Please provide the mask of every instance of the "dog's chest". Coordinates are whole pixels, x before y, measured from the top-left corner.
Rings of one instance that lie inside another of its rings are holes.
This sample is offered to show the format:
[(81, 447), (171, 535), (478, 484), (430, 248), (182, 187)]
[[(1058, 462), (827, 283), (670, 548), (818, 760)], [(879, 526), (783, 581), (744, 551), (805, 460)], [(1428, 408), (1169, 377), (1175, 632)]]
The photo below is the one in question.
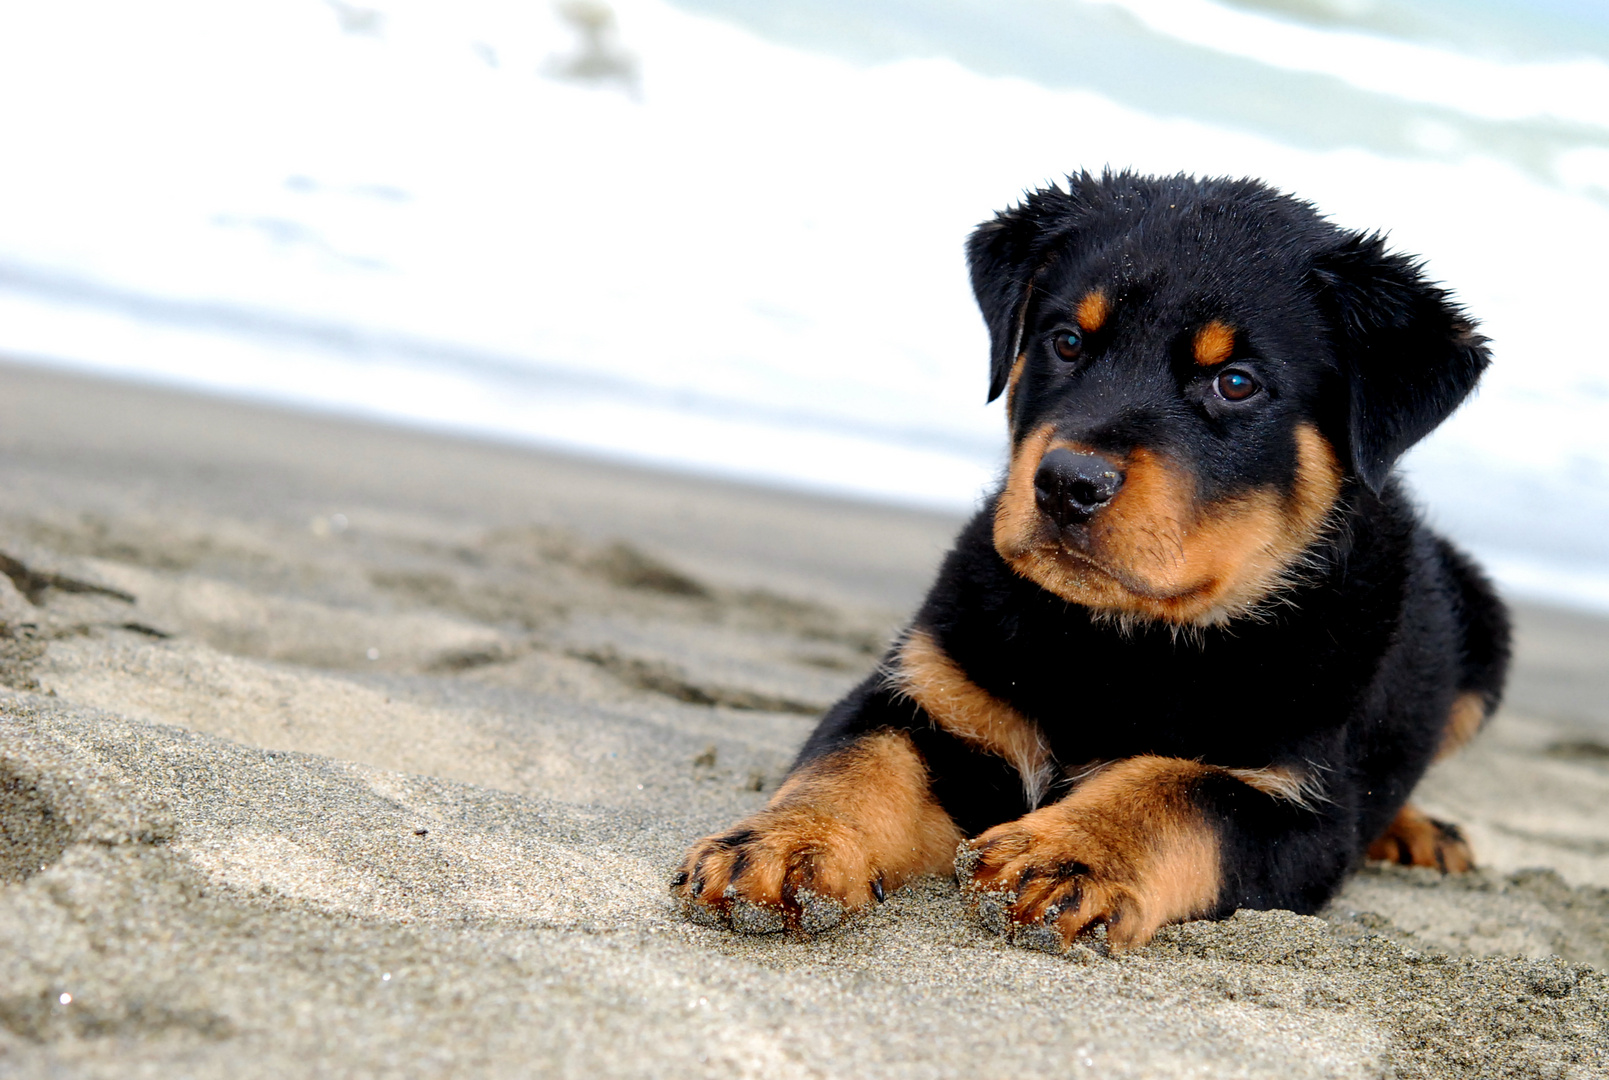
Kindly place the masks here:
[(1065, 763), (1153, 754), (1207, 760), (1226, 765), (1263, 764), (1293, 744), (1346, 723), (1355, 710), (1370, 673), (1353, 652), (1327, 645), (1306, 627), (1285, 625), (1276, 632), (1217, 634), (1193, 640), (1158, 630), (1132, 633), (1087, 624), (1069, 627), (1023, 625), (979, 649), (968, 664), (980, 684), (1040, 726), (1057, 760)]

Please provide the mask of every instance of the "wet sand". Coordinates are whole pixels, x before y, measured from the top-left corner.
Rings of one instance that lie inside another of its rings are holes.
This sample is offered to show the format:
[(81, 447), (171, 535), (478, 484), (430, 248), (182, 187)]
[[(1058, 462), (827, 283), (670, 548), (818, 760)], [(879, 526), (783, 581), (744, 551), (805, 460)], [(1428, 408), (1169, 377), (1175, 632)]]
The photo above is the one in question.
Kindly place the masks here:
[(1108, 1077), (1594, 1077), (1609, 1071), (1609, 622), (1523, 606), (1512, 699), (1486, 736), (1426, 780), (1419, 802), (1466, 827), (1484, 869), (1460, 878), (1377, 866), (1357, 876), (1321, 919), (1260, 912), (1168, 930), (1152, 947), (1116, 959), (1052, 957), (1006, 946), (966, 919), (953, 882), (929, 879), (840, 931), (813, 938), (746, 938), (688, 924), (666, 901), (666, 880), (686, 843), (763, 803), (821, 708), (861, 677), (919, 596), (958, 522), (935, 515), (787, 494), (1, 365), (0, 369), (0, 801), (0, 1072), (17, 1076), (108, 1075), (1015, 1076), (1036, 1071)]

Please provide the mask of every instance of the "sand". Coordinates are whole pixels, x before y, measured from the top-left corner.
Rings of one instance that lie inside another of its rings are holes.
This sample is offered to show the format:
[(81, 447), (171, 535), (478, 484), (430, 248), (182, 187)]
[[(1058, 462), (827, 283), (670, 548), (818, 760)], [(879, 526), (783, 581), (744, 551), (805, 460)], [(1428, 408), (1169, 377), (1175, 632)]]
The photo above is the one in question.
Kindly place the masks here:
[(1366, 869), (1319, 919), (1271, 911), (1169, 929), (1150, 947), (1122, 957), (1055, 957), (1007, 946), (967, 919), (953, 882), (930, 878), (838, 931), (809, 938), (743, 937), (687, 923), (667, 899), (668, 876), (685, 844), (763, 803), (820, 709), (860, 677), (920, 594), (957, 523), (945, 517), (754, 489), (2, 365), (0, 372), (0, 803), (0, 1072), (8, 1076), (701, 1076), (1598, 1077), (1609, 1067), (1609, 623), (1524, 607), (1513, 699), (1485, 737), (1426, 781), (1421, 803), (1466, 825), (1484, 869), (1459, 879), (1394, 868)]

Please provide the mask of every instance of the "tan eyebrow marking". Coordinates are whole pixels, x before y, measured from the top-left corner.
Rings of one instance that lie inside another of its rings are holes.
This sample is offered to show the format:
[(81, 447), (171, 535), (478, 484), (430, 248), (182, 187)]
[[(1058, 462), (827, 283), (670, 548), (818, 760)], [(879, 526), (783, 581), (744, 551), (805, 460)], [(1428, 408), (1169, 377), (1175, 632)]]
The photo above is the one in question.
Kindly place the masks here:
[(1110, 313), (1110, 303), (1101, 289), (1095, 289), (1086, 294), (1077, 307), (1075, 313), (1078, 324), (1086, 332), (1095, 332), (1104, 325)]
[(1232, 353), (1235, 339), (1235, 332), (1230, 326), (1218, 320), (1212, 320), (1198, 330), (1195, 336), (1193, 349), (1195, 362), (1202, 366), (1211, 366), (1227, 360)]

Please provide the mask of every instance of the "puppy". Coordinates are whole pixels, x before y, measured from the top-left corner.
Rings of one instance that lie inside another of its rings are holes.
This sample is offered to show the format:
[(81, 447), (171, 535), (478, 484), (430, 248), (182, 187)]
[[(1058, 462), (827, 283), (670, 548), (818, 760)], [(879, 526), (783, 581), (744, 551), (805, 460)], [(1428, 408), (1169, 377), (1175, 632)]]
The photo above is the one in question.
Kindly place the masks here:
[(1464, 555), (1424, 526), (1392, 473), (1395, 461), (1467, 398), (1490, 359), (1474, 323), (1405, 256), (1387, 251), (1382, 237), (1342, 231), (1301, 201), (1254, 182), (1105, 173), (1037, 191), (974, 231), (968, 245), (972, 284), (991, 337), (990, 400), (1005, 393), (1012, 454), (1003, 483), (960, 534), (923, 605), (876, 672), (827, 713), (766, 809), (691, 849), (672, 885), (694, 918), (752, 932), (825, 929), (917, 875), (954, 872), (985, 924), (1023, 943), (1060, 950), (1099, 926), (1114, 950), (1145, 944), (1162, 925), (1250, 908), (1315, 912), (1367, 856), (1457, 872), (1473, 865), (1460, 834), (1406, 803), (1429, 763), (1469, 740), (1499, 703), (1509, 654), (1508, 616), (1486, 580)]

